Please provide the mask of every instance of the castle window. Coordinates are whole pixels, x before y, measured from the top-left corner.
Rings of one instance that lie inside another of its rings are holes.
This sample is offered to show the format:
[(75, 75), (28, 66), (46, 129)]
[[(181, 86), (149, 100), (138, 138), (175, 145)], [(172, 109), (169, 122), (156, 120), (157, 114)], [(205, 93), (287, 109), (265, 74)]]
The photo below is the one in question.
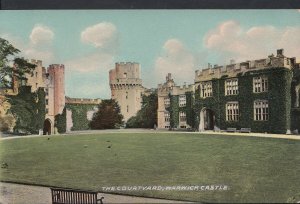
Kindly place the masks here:
[(208, 82), (203, 82), (200, 84), (201, 92), (200, 90), (200, 95), (202, 98), (211, 97), (212, 95), (212, 82), (210, 81)]
[(179, 121), (182, 122), (186, 122), (186, 113), (184, 112), (179, 112)]
[(128, 92), (126, 92), (126, 99), (128, 99)]
[(267, 92), (268, 90), (268, 78), (266, 77), (254, 77), (253, 80), (253, 92), (256, 93)]
[(165, 97), (164, 99), (164, 103), (165, 107), (169, 107), (170, 105), (170, 98), (169, 97)]
[(267, 121), (269, 117), (269, 113), (268, 102), (267, 100), (257, 100), (255, 101), (254, 102), (254, 120), (257, 121)]
[(46, 114), (48, 114), (49, 110), (48, 112), (48, 108), (46, 108)]
[(239, 119), (239, 103), (237, 102), (228, 102), (226, 105), (226, 121), (238, 121)]
[(238, 79), (229, 79), (225, 81), (225, 95), (237, 95), (238, 93)]
[(186, 106), (186, 95), (179, 95), (179, 107), (183, 107)]
[(170, 120), (170, 113), (169, 112), (165, 112), (164, 115), (165, 122), (169, 122)]
[(35, 72), (35, 75), (37, 79), (37, 74), (39, 73)]
[(47, 98), (45, 103), (46, 103), (47, 106), (48, 104), (48, 100)]
[(129, 106), (127, 104), (127, 112), (129, 112)]
[(125, 78), (127, 78), (127, 73), (124, 73), (123, 76)]

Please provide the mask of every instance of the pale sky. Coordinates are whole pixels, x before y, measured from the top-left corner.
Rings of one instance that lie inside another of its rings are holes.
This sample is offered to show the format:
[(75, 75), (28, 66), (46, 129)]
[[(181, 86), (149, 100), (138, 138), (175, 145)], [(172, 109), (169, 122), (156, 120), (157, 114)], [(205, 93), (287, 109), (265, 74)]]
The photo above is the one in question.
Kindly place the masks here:
[(195, 70), (205, 68), (208, 63), (215, 64), (228, 64), (231, 58), (237, 61), (265, 58), (271, 53), (275, 54), (277, 49), (284, 48), (287, 56), (300, 58), (300, 12), (296, 10), (81, 10), (61, 11), (0, 11), (0, 37), (7, 39), (15, 46), (22, 51), (21, 55), (29, 59), (33, 58), (42, 60), (45, 67), (51, 64), (64, 64), (66, 68), (65, 82), (66, 86), (66, 95), (72, 97), (103, 98), (110, 98), (110, 92), (108, 78), (108, 71), (113, 68), (115, 62), (137, 62), (141, 64), (143, 85), (148, 88), (156, 88), (158, 83), (164, 83), (166, 73), (171, 72), (177, 84), (193, 83)]

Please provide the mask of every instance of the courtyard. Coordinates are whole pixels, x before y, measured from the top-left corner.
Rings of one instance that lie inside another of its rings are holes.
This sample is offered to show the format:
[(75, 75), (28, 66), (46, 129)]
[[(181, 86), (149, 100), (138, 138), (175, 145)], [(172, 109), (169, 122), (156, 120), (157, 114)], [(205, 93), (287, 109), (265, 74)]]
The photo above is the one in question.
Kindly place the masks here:
[[(105, 193), (110, 193), (176, 200), (211, 202), (287, 202), (290, 198), (299, 196), (300, 182), (299, 174), (300, 170), (300, 141), (292, 139), (253, 137), (208, 133), (204, 134), (196, 133), (145, 131), (128, 132), (124, 131), (116, 132), (105, 131), (68, 135), (12, 138), (0, 140), (0, 164), (7, 163), (6, 167), (0, 169), (0, 180), (4, 182), (12, 182), (17, 183), (101, 191)], [(223, 185), (229, 186), (227, 190), (166, 190), (162, 191), (156, 190), (141, 190), (121, 191), (116, 189), (109, 192), (104, 192), (102, 187), (121, 186), (202, 186)]]

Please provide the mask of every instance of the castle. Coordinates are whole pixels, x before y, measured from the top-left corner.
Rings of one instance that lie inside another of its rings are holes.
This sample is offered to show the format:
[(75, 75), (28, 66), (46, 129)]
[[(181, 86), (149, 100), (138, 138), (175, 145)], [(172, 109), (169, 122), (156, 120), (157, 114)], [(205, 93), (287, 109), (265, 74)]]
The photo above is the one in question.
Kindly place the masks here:
[(121, 113), (124, 117), (125, 122), (131, 117), (136, 115), (137, 112), (141, 109), (142, 99), (142, 95), (147, 89), (142, 86), (142, 84), (140, 64), (136, 63), (126, 62), (127, 63), (121, 62), (115, 64), (115, 68), (109, 71), (109, 82), (111, 90), (111, 98), (117, 101), (121, 109)]
[(254, 132), (285, 133), (298, 132), (300, 119), (299, 95), (300, 85), (300, 72), (299, 63), (296, 63), (296, 59), (285, 57), (283, 49), (278, 49), (276, 57), (272, 54), (266, 58), (262, 59), (237, 63), (232, 62), (228, 65), (224, 66), (215, 65), (213, 68), (209, 63), (208, 68), (195, 71), (195, 83), (189, 86), (177, 87), (169, 74), (166, 79), (166, 83), (158, 85), (158, 128), (166, 129), (173, 128), (189, 128), (198, 129), (199, 131), (212, 130), (216, 131), (229, 129), (234, 130), (239, 130), (248, 129)]
[(73, 110), (69, 107), (75, 106), (79, 107), (84, 106), (88, 106), (89, 107), (84, 109), (85, 111), (81, 113), (80, 117), (85, 118), (83, 119), (91, 120), (94, 112), (97, 111), (97, 105), (102, 101), (99, 99), (82, 99), (66, 97), (65, 94), (65, 69), (64, 65), (60, 64), (52, 64), (46, 69), (43, 65), (41, 60), (33, 60), (28, 61), (36, 66), (32, 73), (26, 75), (25, 73), (26, 81), (19, 81), (13, 78), (12, 89), (1, 89), (0, 98), (1, 107), (0, 112), (0, 116), (6, 114), (7, 110), (10, 108), (10, 104), (5, 101), (5, 95), (17, 95), (19, 90), (19, 86), (25, 86), (30, 87), (32, 93), (36, 92), (41, 87), (45, 92), (45, 112), (46, 112), (43, 129), (40, 133), (47, 134), (54, 134), (58, 133), (56, 126), (56, 116), (63, 114), (64, 109), (66, 109), (66, 114), (65, 118), (66, 122), (66, 130), (71, 131), (73, 127), (73, 121), (72, 112)]

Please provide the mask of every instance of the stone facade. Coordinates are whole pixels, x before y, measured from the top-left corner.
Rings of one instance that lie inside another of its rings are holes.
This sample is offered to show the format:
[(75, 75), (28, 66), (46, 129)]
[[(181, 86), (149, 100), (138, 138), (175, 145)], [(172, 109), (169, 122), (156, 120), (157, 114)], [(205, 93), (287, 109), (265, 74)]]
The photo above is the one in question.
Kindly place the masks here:
[(25, 76), (27, 79), (27, 85), (30, 86), (31, 86), (31, 92), (36, 92), (38, 88), (42, 87), (45, 88), (45, 79), (46, 71), (44, 67), (42, 65), (42, 61), (40, 60), (35, 60), (33, 59), (29, 62), (36, 65), (35, 69), (32, 74), (25, 74)]
[(142, 99), (142, 95), (146, 89), (142, 85), (141, 72), (140, 65), (137, 63), (125, 62), (115, 63), (115, 68), (109, 71), (109, 80), (111, 91), (111, 98), (116, 100), (120, 106), (121, 110), (121, 113), (124, 117), (125, 122), (131, 117), (136, 115), (136, 114), (141, 108)]
[[(169, 73), (165, 83), (158, 86), (158, 128), (169, 128), (191, 127), (200, 131), (212, 130), (216, 131), (223, 130), (230, 128), (238, 130), (243, 129), (250, 129), (254, 132), (285, 133), (297, 132), (300, 128), (299, 124), (300, 118), (299, 96), (300, 88), (300, 68), (295, 58), (289, 58), (284, 55), (284, 49), (279, 49), (275, 57), (273, 54), (264, 59), (235, 63), (233, 61), (228, 65), (221, 66), (215, 65), (213, 68), (210, 64), (207, 68), (195, 72), (195, 82), (193, 88), (181, 89), (177, 88)], [(184, 93), (189, 99), (185, 108), (180, 104), (184, 99)], [(181, 115), (181, 118), (187, 117), (187, 125), (176, 121)], [(183, 112), (192, 110), (191, 114), (184, 115)], [(172, 125), (169, 121), (173, 121)]]
[(90, 106), (93, 108), (86, 109), (88, 110), (84, 113), (83, 113), (87, 120), (90, 121), (92, 120), (93, 115), (97, 110), (98, 112), (98, 107), (97, 107), (101, 102), (103, 100), (99, 99), (93, 99), (77, 98), (73, 98), (67, 97), (65, 98), (66, 106), (66, 131), (68, 132), (72, 131), (72, 128), (74, 124), (73, 117), (72, 118), (73, 112), (71, 111), (74, 111), (70, 108), (70, 105), (76, 105), (77, 107), (82, 106)]
[[(186, 97), (186, 93), (190, 92), (194, 93), (194, 85), (190, 85), (178, 86), (177, 87), (169, 72), (166, 77), (166, 81), (164, 84), (160, 84), (159, 83), (157, 93), (158, 91), (158, 106), (157, 117), (158, 127), (159, 129), (180, 128), (191, 128), (191, 127), (188, 123), (187, 125), (186, 115), (186, 111), (182, 110), (183, 111), (175, 111), (171, 112), (168, 110), (170, 106), (174, 106), (172, 105), (178, 106), (183, 109), (187, 106), (186, 101), (187, 101)], [(172, 127), (171, 122), (170, 123), (171, 118), (175, 118), (177, 119), (175, 127)], [(170, 98), (171, 96), (177, 99), (176, 102)], [(173, 117), (175, 116), (173, 114), (179, 115), (177, 117)], [(175, 103), (178, 102), (178, 104), (172, 104)]]

